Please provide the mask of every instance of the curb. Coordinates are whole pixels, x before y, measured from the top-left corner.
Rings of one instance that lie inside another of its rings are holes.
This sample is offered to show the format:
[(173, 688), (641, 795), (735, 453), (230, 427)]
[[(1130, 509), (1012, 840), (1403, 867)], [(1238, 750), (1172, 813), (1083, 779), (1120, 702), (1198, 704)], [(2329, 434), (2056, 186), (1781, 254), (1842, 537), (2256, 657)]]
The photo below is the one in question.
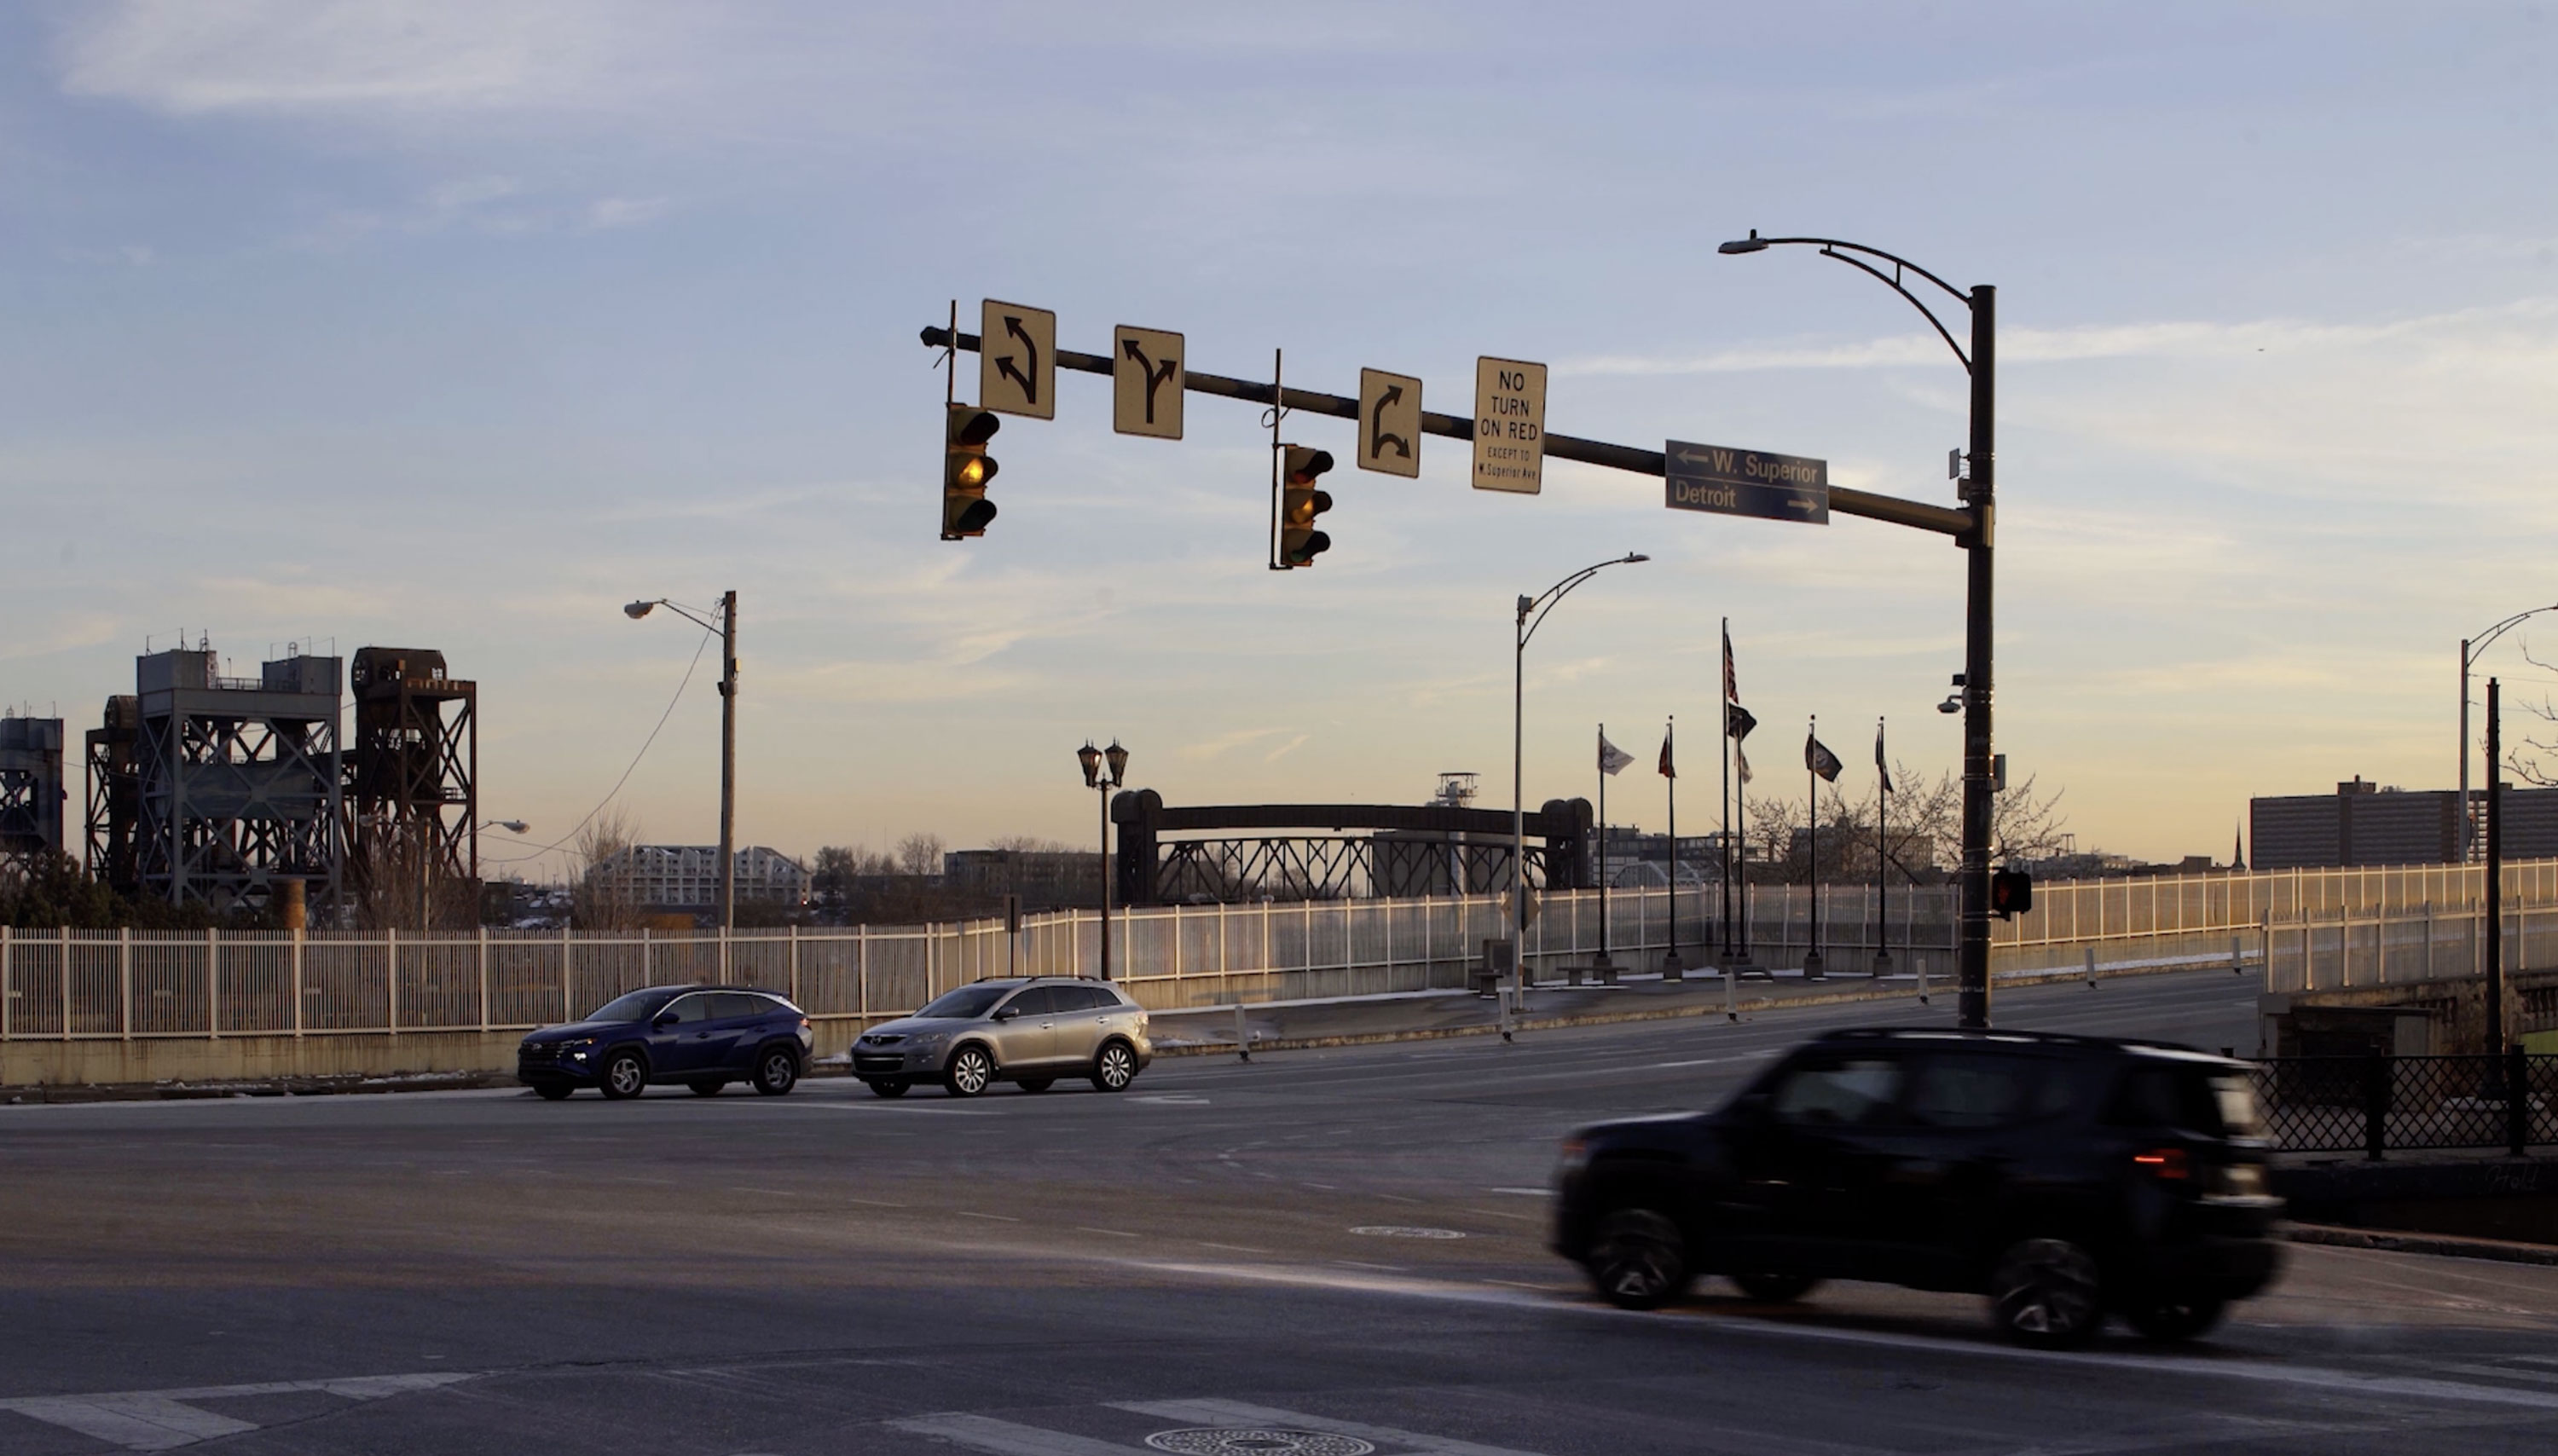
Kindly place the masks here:
[(212, 1100), (238, 1097), (361, 1095), (425, 1091), (472, 1090), (515, 1082), (512, 1072), (460, 1072), (404, 1075), (291, 1078), (202, 1083), (173, 1082), (78, 1085), (45, 1085), (0, 1089), (0, 1105), (57, 1105), (110, 1102)]
[[(1249, 1049), (1254, 1052), (1319, 1049), (1408, 1041), (1428, 1041), (1498, 1033), (1497, 1024), (1461, 1025), (1317, 1036), (1255, 1039)], [(1706, 1017), (1723, 1013), (1722, 1005), (1702, 1002), (1690, 1005), (1546, 1017), (1522, 1017), (1512, 1022), (1515, 1031), (1548, 1030), (1579, 1026)], [(1756, 1013), (1798, 1006), (1830, 1005), (1915, 998), (1916, 987), (1833, 992), (1736, 1000), (1735, 1013)], [(1170, 1043), (1158, 1038), (1155, 1048), (1157, 1057), (1231, 1055), (1241, 1050), (1235, 1042)], [(1998, 979), (1992, 989), (2084, 981), (2083, 971), (2030, 974)], [(2103, 979), (2188, 973), (2195, 967), (2134, 968), (2106, 974)], [(1229, 1008), (1163, 1014), (1231, 1014)], [(1943, 993), (1951, 994), (1954, 989), (1948, 981)]]
[(2539, 1265), (2558, 1265), (2558, 1247), (2453, 1236), (2409, 1234), (2319, 1225), (2294, 1224), (2287, 1229), (2287, 1237), (2292, 1243)]

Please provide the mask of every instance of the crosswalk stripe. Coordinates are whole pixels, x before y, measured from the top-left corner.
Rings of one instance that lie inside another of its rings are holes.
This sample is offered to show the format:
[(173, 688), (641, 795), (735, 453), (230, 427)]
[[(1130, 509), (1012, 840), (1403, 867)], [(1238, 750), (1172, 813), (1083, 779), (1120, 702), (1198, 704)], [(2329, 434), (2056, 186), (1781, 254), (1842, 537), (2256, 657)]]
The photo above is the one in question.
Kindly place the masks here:
[(971, 1414), (952, 1412), (887, 1421), (891, 1427), (959, 1443), (996, 1456), (1154, 1456), (1143, 1449)]
[(132, 1451), (166, 1451), (210, 1439), (258, 1429), (256, 1423), (206, 1410), (187, 1402), (315, 1390), (361, 1402), (476, 1379), (472, 1373), (436, 1372), (415, 1374), (86, 1394), (0, 1398), (0, 1409), (72, 1430)]

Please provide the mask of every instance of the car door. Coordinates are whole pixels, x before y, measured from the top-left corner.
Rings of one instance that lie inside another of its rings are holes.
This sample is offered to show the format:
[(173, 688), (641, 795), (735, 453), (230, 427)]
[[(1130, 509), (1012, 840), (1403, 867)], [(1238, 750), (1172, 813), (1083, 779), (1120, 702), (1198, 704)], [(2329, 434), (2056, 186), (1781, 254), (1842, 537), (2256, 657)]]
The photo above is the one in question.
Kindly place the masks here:
[(700, 1034), (699, 1066), (744, 1073), (760, 1038), (761, 1021), (771, 1004), (762, 997), (744, 993), (712, 993), (711, 1018)]
[(1055, 1038), (1055, 988), (1034, 985), (1016, 994), (992, 1012), (991, 1035), (998, 1067), (1010, 1072), (1039, 1069), (1052, 1058)]
[(704, 1069), (706, 1037), (715, 1008), (710, 993), (693, 993), (676, 997), (653, 1017), (647, 1043), (652, 1078), (661, 1080), (678, 1079)]
[(1933, 1287), (1960, 1287), (1983, 1231), (1998, 1227), (2016, 1179), (2023, 1126), (2054, 1104), (2043, 1094), (2056, 1064), (2026, 1051), (1992, 1047), (1946, 1047), (1922, 1052), (1911, 1067), (1902, 1125), (1880, 1138), (1883, 1163), (1873, 1200), (1879, 1235), (1897, 1271), (1877, 1276)]
[(1088, 986), (1063, 986), (1055, 988), (1058, 1003), (1055, 1019), (1057, 1028), (1052, 1053), (1054, 1064), (1062, 1068), (1085, 1067), (1093, 1063), (1108, 1027), (1107, 1016), (1123, 1008), (1117, 997), (1103, 988)]
[(1733, 1128), (1727, 1140), (1733, 1163), (1727, 1222), (1733, 1233), (1735, 1262), (1776, 1271), (1845, 1277), (1860, 1276), (1873, 1257), (1871, 1196), (1883, 1172), (1884, 1138), (1899, 1125), (1905, 1061), (1898, 1047), (1827, 1048), (1805, 1055), (1773, 1079), (1758, 1110)]

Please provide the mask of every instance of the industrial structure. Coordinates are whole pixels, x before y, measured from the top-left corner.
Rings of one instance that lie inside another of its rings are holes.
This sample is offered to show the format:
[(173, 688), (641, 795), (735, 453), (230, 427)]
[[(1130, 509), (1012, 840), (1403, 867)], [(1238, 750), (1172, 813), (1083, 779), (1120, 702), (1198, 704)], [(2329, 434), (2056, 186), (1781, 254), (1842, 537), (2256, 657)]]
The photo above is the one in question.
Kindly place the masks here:
[(257, 679), (221, 677), (209, 642), (137, 658), (137, 720), (132, 751), (136, 816), (132, 833), (135, 891), (174, 903), (199, 902), (220, 911), (260, 905), (288, 879), (301, 880), (310, 899), (336, 901), (342, 873), (341, 659), (291, 654), (263, 664)]
[(60, 718), (0, 717), (0, 872), (24, 871), (44, 857), (61, 853), (64, 841), (64, 725)]
[[(1446, 801), (1429, 805), (1261, 805), (1167, 808), (1155, 790), (1121, 792), (1111, 802), (1110, 817), (1117, 830), (1114, 899), (1129, 905), (1490, 893), (1509, 887), (1512, 861), (1511, 817), (1507, 811), (1465, 808)], [(1547, 889), (1594, 888), (1594, 816), (1589, 800), (1550, 800), (1526, 817), (1528, 883)]]
[(91, 875), (122, 892), (139, 890), (135, 839), (140, 817), (140, 792), (134, 754), (139, 723), (139, 699), (133, 695), (114, 695), (106, 701), (100, 727), (85, 731), (85, 807), (84, 830), (85, 863)]
[[(450, 678), (440, 650), (364, 646), (354, 653), (349, 678), (355, 709), (355, 737), (345, 784), (355, 888), (376, 897), (413, 891), (422, 905), (429, 904), (432, 885), (476, 884), (479, 877), (475, 682)], [(407, 881), (396, 886), (380, 882), (392, 875)]]

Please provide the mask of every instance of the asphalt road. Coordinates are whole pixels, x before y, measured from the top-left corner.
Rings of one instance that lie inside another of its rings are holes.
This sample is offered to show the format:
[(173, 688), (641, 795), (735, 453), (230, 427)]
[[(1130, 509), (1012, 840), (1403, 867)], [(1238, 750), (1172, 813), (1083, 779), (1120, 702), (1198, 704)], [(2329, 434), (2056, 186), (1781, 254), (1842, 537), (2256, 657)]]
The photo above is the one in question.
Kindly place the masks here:
[[(1072, 1087), (954, 1103), (928, 1091), (889, 1103), (844, 1080), (811, 1082), (786, 1099), (659, 1093), (628, 1104), (482, 1093), (0, 1108), (0, 1454), (191, 1448), (218, 1452), (899, 1453), (1088, 1456), (1149, 1450), (1504, 1455), (2182, 1450), (2549, 1452), (2558, 1433), (2558, 1270), (2298, 1246), (2288, 1278), (2207, 1343), (2171, 1354), (2115, 1339), (2084, 1355), (2028, 1355), (1990, 1339), (1974, 1299), (1833, 1284), (1794, 1309), (1756, 1307), (1712, 1285), (1685, 1309), (1638, 1317), (1600, 1306), (1541, 1245), (1552, 1146), (1580, 1122), (1711, 1104), (1774, 1052), (1826, 1025), (1949, 1021), (1940, 1005), (1807, 1007), (1741, 1024), (1688, 1020), (1256, 1057), (1162, 1060), (1119, 1098)], [(2004, 993), (2002, 1023), (2250, 1045), (2253, 984), (2211, 972)]]

